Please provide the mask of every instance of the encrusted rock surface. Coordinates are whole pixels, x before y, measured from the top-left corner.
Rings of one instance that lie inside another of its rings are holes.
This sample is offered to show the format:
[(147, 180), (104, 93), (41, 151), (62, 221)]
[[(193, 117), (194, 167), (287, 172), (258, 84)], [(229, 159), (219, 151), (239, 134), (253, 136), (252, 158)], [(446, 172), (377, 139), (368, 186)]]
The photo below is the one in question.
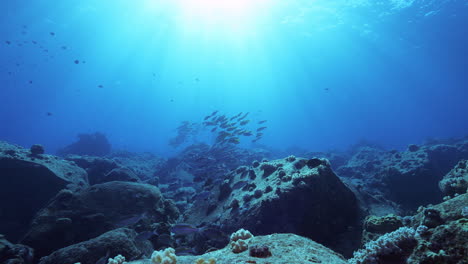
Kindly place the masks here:
[[(230, 246), (212, 252), (206, 253), (200, 256), (177, 256), (177, 264), (193, 264), (196, 260), (201, 259), (207, 260), (214, 259), (217, 264), (251, 263), (252, 264), (284, 264), (295, 263), (299, 264), (314, 263), (341, 264), (347, 264), (346, 260), (339, 254), (309, 239), (292, 234), (272, 234), (274, 235), (256, 236), (249, 240), (249, 245), (260, 245), (268, 247), (271, 252), (271, 256), (263, 258), (251, 257), (248, 250), (240, 253), (232, 253)], [(129, 264), (151, 264), (149, 260), (130, 261)]]
[(293, 233), (307, 237), (332, 248), (340, 248), (337, 236), (346, 232), (356, 225), (359, 212), (357, 201), (354, 195), (340, 180), (333, 172), (328, 161), (324, 159), (306, 159), (298, 158), (293, 161), (289, 158), (266, 162), (262, 162), (255, 166), (242, 166), (230, 173), (219, 189), (221, 190), (206, 199), (195, 200), (193, 208), (188, 211), (186, 221), (192, 223), (218, 224), (225, 232), (229, 233), (241, 228), (245, 228), (254, 233), (260, 235), (275, 233)]
[(49, 204), (46, 208), (42, 209), (36, 216), (29, 231), (21, 242), (34, 248), (38, 256), (45, 256), (57, 249), (93, 238), (118, 227), (132, 226), (138, 223), (141, 230), (152, 230), (150, 225), (154, 223), (171, 223), (177, 219), (179, 213), (172, 201), (164, 199), (157, 187), (146, 184), (114, 181), (95, 185), (76, 193), (65, 190), (60, 192)]
[(468, 158), (468, 140), (460, 140), (450, 145), (443, 144), (423, 145), (417, 148), (413, 146), (408, 150), (403, 152), (393, 151), (387, 151), (372, 147), (361, 147), (351, 158), (347, 163), (336, 170), (337, 175), (346, 178), (349, 183), (354, 186), (359, 194), (359, 199), (363, 201), (371, 214), (380, 215), (391, 213), (399, 213), (400, 209), (407, 210), (413, 210), (422, 204), (437, 203), (442, 199), (442, 195), (438, 190), (438, 183), (460, 160)]
[(62, 189), (67, 188), (77, 190), (88, 186), (87, 175), (84, 170), (70, 162), (58, 158), (54, 156), (43, 154), (32, 154), (30, 150), (4, 142), (0, 142), (0, 224), (0, 233), (3, 233), (10, 241), (16, 241), (19, 237), (23, 235), (35, 213), (43, 207), (53, 197)]
[(468, 160), (461, 160), (450, 172), (445, 175), (443, 179), (439, 182), (439, 186), (444, 195), (451, 196), (458, 194), (462, 194), (467, 192), (468, 186)]
[(48, 256), (40, 259), (39, 264), (77, 263), (86, 264), (95, 264), (101, 259), (105, 259), (103, 263), (107, 263), (107, 259), (116, 256), (120, 254), (124, 256), (129, 260), (143, 256), (149, 256), (152, 251), (152, 247), (150, 241), (135, 241), (136, 232), (130, 229), (122, 228), (110, 231), (92, 239), (57, 250)]

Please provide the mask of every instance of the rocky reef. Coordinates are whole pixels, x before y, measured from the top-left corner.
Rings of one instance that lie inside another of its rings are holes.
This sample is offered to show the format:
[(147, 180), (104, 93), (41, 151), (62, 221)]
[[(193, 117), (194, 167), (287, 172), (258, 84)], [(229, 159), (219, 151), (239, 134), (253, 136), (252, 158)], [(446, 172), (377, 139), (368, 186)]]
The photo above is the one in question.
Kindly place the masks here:
[(260, 149), (243, 149), (236, 146), (217, 148), (202, 144), (191, 145), (171, 159), (164, 159), (148, 153), (110, 152), (105, 155), (68, 155), (62, 158), (46, 154), (42, 146), (34, 145), (27, 149), (0, 141), (0, 234), (0, 263), (50, 264), (55, 263), (109, 264), (124, 263), (245, 263), (391, 263), (460, 264), (468, 262), (468, 211), (467, 176), (468, 140), (461, 139), (448, 142), (433, 142), (423, 145), (410, 145), (406, 151), (386, 150), (374, 145), (362, 145), (349, 152), (325, 153), (303, 151), (304, 158), (291, 155), (269, 160), (280, 154)]

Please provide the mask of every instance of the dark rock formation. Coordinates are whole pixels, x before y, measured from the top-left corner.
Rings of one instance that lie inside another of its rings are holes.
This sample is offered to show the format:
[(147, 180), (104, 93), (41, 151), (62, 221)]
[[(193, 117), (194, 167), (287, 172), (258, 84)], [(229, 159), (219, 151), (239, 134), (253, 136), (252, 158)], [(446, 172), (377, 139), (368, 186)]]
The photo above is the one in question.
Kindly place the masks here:
[(152, 247), (150, 241), (136, 241), (135, 238), (137, 234), (134, 230), (123, 228), (110, 231), (92, 239), (57, 250), (48, 256), (41, 258), (39, 264), (75, 263), (88, 264), (94, 264), (99, 262), (97, 261), (106, 258), (103, 263), (107, 263), (107, 258), (111, 258), (119, 254), (123, 256), (128, 260), (140, 258), (145, 255), (150, 256), (152, 252)]
[(458, 194), (462, 194), (467, 192), (468, 186), (468, 160), (461, 160), (450, 172), (445, 175), (443, 179), (439, 182), (439, 186), (444, 195), (451, 196)]
[(57, 152), (60, 156), (64, 156), (72, 154), (80, 155), (99, 156), (105, 156), (111, 152), (111, 145), (104, 134), (97, 132), (93, 134), (78, 134), (78, 141), (67, 146), (61, 149)]
[(120, 227), (131, 227), (138, 223), (139, 230), (143, 231), (152, 230), (150, 224), (157, 223), (172, 223), (178, 216), (178, 210), (172, 202), (163, 198), (158, 188), (152, 185), (114, 181), (95, 185), (76, 193), (68, 191), (62, 191), (42, 210), (36, 215), (29, 231), (21, 242), (34, 248), (38, 256), (45, 256), (57, 249), (91, 239), (113, 229)]
[[(233, 189), (231, 194), (226, 199), (219, 202), (217, 207), (207, 217), (204, 213), (211, 201), (195, 201), (192, 209), (188, 210), (185, 221), (192, 223), (212, 223), (220, 225), (228, 233), (241, 228), (245, 228), (259, 235), (275, 233), (293, 233), (307, 237), (328, 246), (337, 248), (339, 243), (337, 237), (346, 233), (351, 226), (356, 226), (359, 212), (357, 201), (354, 195), (340, 180), (333, 172), (327, 160), (321, 159), (320, 164), (312, 169), (307, 166), (308, 160), (298, 158), (294, 163), (287, 162), (283, 159), (262, 163), (256, 168), (250, 167), (259, 175), (263, 175), (267, 168), (267, 177), (257, 177), (241, 189)], [(242, 173), (237, 173), (235, 169), (227, 177), (226, 182), (233, 185), (242, 180)], [(300, 160), (304, 165), (300, 170), (294, 165)], [(280, 177), (280, 172), (284, 172), (287, 176)], [(311, 164), (316, 165), (315, 159)], [(264, 192), (267, 188), (272, 190)]]
[(19, 244), (13, 244), (6, 240), (4, 236), (0, 234), (0, 263), (23, 264), (33, 264), (33, 257), (34, 253), (32, 248)]
[[(226, 246), (225, 248), (207, 253), (200, 256), (177, 256), (177, 264), (192, 264), (199, 259), (204, 259), (207, 264), (209, 259), (213, 259), (218, 263), (224, 264), (237, 263), (305, 263), (313, 263), (346, 264), (346, 260), (339, 254), (309, 239), (292, 234), (273, 234), (266, 236), (256, 236), (248, 240), (248, 245), (262, 245), (263, 248), (268, 248), (270, 252), (271, 256), (264, 259), (256, 257), (249, 256), (249, 250), (238, 253), (233, 253), (230, 245)], [(139, 262), (142, 264), (145, 262)]]
[(82, 169), (69, 162), (61, 160), (56, 157), (49, 155), (32, 155), (29, 150), (2, 142), (0, 142), (0, 210), (1, 214), (0, 221), (0, 233), (5, 234), (8, 239), (12, 241), (16, 241), (23, 235), (27, 228), (35, 213), (48, 203), (47, 202), (61, 190), (67, 187), (74, 190), (87, 187), (88, 185), (86, 172)]
[(88, 175), (89, 183), (92, 185), (105, 182), (105, 178), (108, 173), (110, 173), (113, 169), (120, 168), (114, 160), (106, 158), (86, 156), (70, 155), (66, 159), (75, 163), (80, 167), (86, 170)]
[(346, 164), (336, 170), (338, 175), (349, 179), (349, 183), (355, 187), (360, 198), (373, 214), (382, 215), (389, 213), (399, 213), (399, 208), (392, 203), (398, 204), (402, 209), (413, 210), (422, 204), (436, 203), (442, 199), (442, 195), (438, 190), (438, 184), (441, 179), (461, 159), (468, 158), (468, 140), (462, 140), (452, 145), (424, 145), (406, 152), (386, 151), (377, 148), (361, 147)]
[(424, 207), (420, 207), (416, 215), (409, 217), (408, 227), (404, 227), (392, 232), (389, 231), (399, 225), (395, 217), (387, 218), (386, 223), (391, 223), (386, 228), (389, 232), (366, 244), (365, 248), (356, 252), (354, 258), (348, 261), (352, 264), (381, 263), (410, 263), (433, 264), (458, 264), (467, 263), (468, 259), (468, 222), (467, 215), (463, 215), (463, 211), (468, 203), (468, 194), (463, 194), (439, 204), (432, 206)]

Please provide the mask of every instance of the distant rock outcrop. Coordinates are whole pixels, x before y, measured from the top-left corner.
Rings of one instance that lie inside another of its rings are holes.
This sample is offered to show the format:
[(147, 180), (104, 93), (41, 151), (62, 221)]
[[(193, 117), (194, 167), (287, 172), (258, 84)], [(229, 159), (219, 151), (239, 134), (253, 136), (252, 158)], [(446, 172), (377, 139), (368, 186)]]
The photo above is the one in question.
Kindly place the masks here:
[(97, 132), (93, 134), (78, 134), (78, 141), (67, 146), (57, 151), (57, 155), (64, 156), (72, 154), (78, 155), (101, 156), (105, 156), (111, 152), (111, 145), (108, 140), (106, 136), (101, 133)]
[(32, 152), (28, 149), (23, 148), (0, 141), (0, 207), (1, 211), (0, 224), (0, 233), (5, 234), (8, 239), (12, 241), (17, 241), (26, 231), (29, 224), (35, 214), (53, 197), (62, 189), (66, 188), (77, 190), (88, 186), (87, 174), (84, 170), (70, 162), (62, 160), (54, 156)]

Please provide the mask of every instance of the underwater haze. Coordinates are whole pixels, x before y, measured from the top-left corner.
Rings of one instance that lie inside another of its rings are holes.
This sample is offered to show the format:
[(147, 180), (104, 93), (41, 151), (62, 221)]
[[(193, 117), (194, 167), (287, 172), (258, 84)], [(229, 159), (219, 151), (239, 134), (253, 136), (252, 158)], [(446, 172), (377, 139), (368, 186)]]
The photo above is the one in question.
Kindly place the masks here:
[(249, 112), (250, 125), (266, 120), (264, 133), (253, 141), (247, 130), (239, 130), (243, 137), (229, 141), (247, 148), (263, 145), (275, 149), (295, 147), (316, 151), (345, 148), (361, 140), (376, 142), (388, 148), (404, 149), (410, 143), (418, 144), (429, 138), (464, 137), (468, 132), (468, 1), (464, 0), (139, 0), (73, 0), (61, 1), (39, 0), (1, 1), (0, 8), (0, 139), (27, 147), (40, 142), (50, 154), (76, 140), (76, 134), (100, 132), (106, 135), (114, 149), (151, 152), (166, 156), (177, 151), (169, 143), (176, 135), (182, 122), (187, 121), (197, 127), (197, 138), (192, 142), (214, 142), (216, 138), (209, 123), (213, 111), (230, 117)]

